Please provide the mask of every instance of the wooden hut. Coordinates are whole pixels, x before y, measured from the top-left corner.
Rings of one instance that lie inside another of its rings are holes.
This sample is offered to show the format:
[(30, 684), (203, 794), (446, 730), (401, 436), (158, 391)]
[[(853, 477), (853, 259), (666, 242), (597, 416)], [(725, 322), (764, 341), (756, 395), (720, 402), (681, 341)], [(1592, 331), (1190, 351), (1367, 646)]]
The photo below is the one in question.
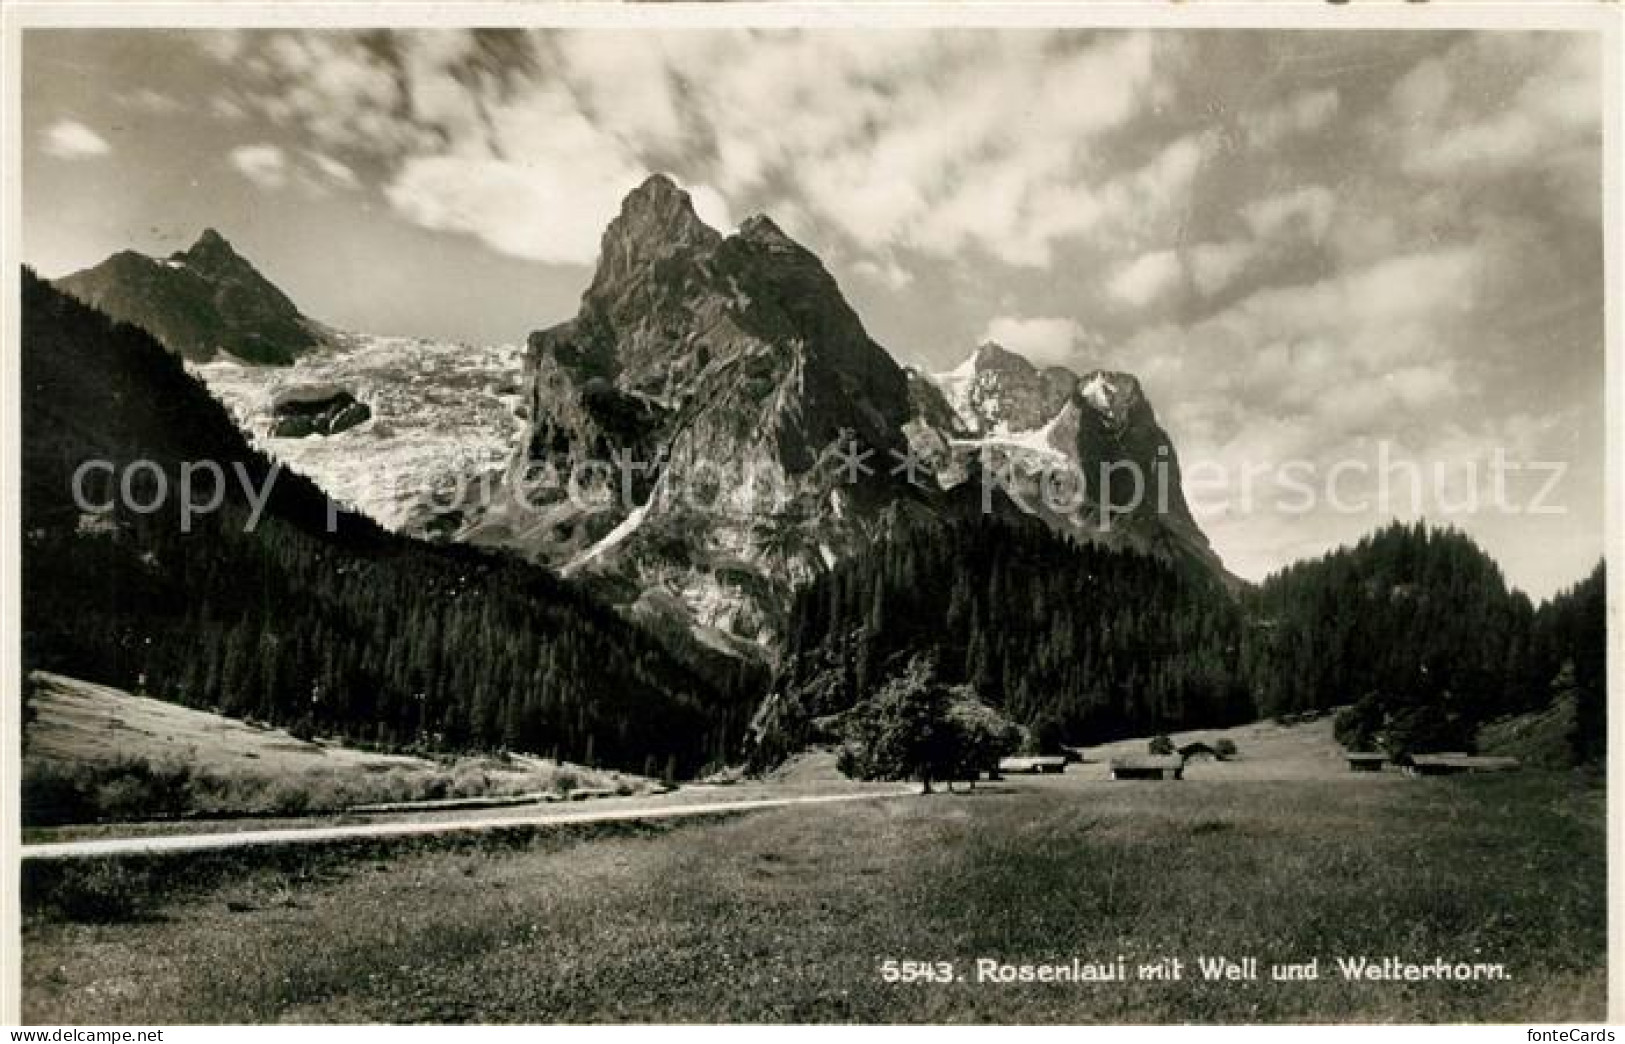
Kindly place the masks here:
[(1347, 752), (1346, 756), (1350, 770), (1356, 772), (1380, 772), (1388, 760), (1387, 754), (1379, 752)]
[(1420, 776), (1448, 775), (1511, 771), (1521, 767), (1518, 759), (1511, 757), (1489, 756), (1473, 756), (1462, 753), (1443, 754), (1420, 754), (1412, 756), (1406, 770), (1408, 774)]
[(1149, 755), (1119, 758), (1110, 760), (1111, 778), (1115, 780), (1177, 780), (1182, 778), (1184, 759), (1176, 755)]
[(1067, 762), (1066, 756), (1015, 756), (1001, 759), (998, 765), (998, 772), (1006, 774), (1054, 774), (1064, 772)]

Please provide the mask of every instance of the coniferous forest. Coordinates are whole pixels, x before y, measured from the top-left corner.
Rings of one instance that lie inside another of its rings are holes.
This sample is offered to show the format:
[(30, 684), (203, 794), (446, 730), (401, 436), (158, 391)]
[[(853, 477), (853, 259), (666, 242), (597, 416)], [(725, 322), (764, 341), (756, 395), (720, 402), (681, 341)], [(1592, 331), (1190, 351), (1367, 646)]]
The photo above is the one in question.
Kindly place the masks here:
[(1108, 738), (1193, 725), (1234, 724), (1248, 719), (1254, 709), (1235, 667), (1243, 629), (1239, 607), (1210, 573), (1135, 553), (1076, 544), (1028, 520), (987, 519), (916, 527), (837, 566), (799, 594), (792, 615), (790, 656), (783, 683), (814, 717), (845, 709), (898, 670), (914, 652), (933, 650), (944, 681), (971, 684), (979, 697), (1023, 724), (1058, 723), (1066, 736)]
[[(794, 750), (795, 724), (855, 707), (927, 652), (941, 676), (1018, 723), (1075, 745), (1177, 729), (1221, 726), (1353, 705), (1367, 733), (1395, 720), (1423, 718), (1436, 742), (1467, 746), (1477, 725), (1573, 696), (1576, 759), (1602, 756), (1606, 643), (1603, 568), (1539, 607), (1507, 585), (1494, 561), (1459, 531), (1396, 523), (1347, 548), (1295, 565), (1236, 595), (1199, 566), (1071, 542), (1030, 519), (989, 517), (914, 523), (822, 574), (797, 592), (776, 677), (741, 661), (665, 645), (548, 571), (472, 549), (414, 543), (341, 511), (330, 532), (328, 500), (302, 476), (279, 472), (258, 526), (244, 524), (273, 463), (250, 448), (219, 404), (145, 331), (115, 323), (25, 272), (23, 317), (24, 663), (234, 715), (392, 748), (528, 751), (644, 772), (689, 774), (739, 758), (763, 695), (776, 710), (778, 756)], [(159, 467), (135, 474), (133, 503), (157, 508), (87, 517), (70, 499), (75, 469), (89, 458), (110, 461), (119, 477), (138, 459)], [(227, 469), (222, 508), (181, 525), (175, 491), (185, 461), (215, 461)], [(158, 473), (171, 495), (157, 500)]]
[(778, 682), (778, 720), (794, 723), (843, 710), (901, 669), (911, 652), (933, 651), (944, 681), (971, 684), (979, 697), (1029, 727), (1057, 728), (1068, 743), (1085, 744), (1169, 730), (1225, 726), (1259, 718), (1280, 718), (1360, 704), (1379, 730), (1384, 721), (1415, 713), (1445, 721), (1437, 742), (1469, 747), (1477, 727), (1496, 718), (1541, 709), (1562, 689), (1576, 697), (1575, 758), (1596, 761), (1602, 753), (1605, 694), (1605, 588), (1603, 567), (1538, 608), (1506, 584), (1495, 562), (1461, 531), (1395, 523), (1349, 547), (1290, 567), (1237, 597), (1190, 565), (1072, 544), (1036, 526), (990, 520), (977, 524), (918, 528), (843, 564), (803, 590), (794, 607), (790, 658)]
[[(250, 503), (235, 467), (259, 490), (273, 465), (250, 448), (208, 391), (144, 331), (111, 320), (23, 273), (24, 657), (28, 669), (51, 669), (233, 715), (390, 747), (523, 750), (637, 771), (691, 773), (724, 760), (736, 743), (760, 685), (748, 668), (681, 661), (644, 633), (540, 568), (462, 548), (434, 547), (389, 535), (361, 517), (340, 512), (329, 534), (327, 498), (300, 475), (279, 473), (260, 524), (247, 532)], [(121, 506), (112, 516), (88, 517), (72, 502), (73, 475), (81, 462), (94, 458), (135, 476), (133, 504), (159, 503), (156, 472), (127, 466), (142, 459), (156, 463), (170, 495), (148, 514)], [(194, 518), (183, 533), (175, 494), (183, 463), (207, 460), (224, 467), (228, 485), (222, 510)]]

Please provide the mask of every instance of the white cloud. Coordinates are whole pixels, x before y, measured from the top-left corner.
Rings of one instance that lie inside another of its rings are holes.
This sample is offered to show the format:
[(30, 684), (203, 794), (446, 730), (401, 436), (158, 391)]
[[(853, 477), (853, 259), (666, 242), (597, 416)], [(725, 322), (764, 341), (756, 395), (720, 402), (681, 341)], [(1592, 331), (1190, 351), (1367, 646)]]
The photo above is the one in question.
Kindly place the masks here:
[(351, 32), (277, 33), (211, 38), (210, 47), (260, 82), (245, 94), (272, 122), (302, 125), (322, 148), (373, 154), (392, 173), (402, 214), (476, 234), (495, 249), (580, 260), (579, 237), (558, 220), (546, 224), (571, 245), (538, 246), (534, 234), (491, 227), (501, 209), (429, 172), (493, 164), (473, 179), (510, 205), (521, 194), (531, 206), (574, 207), (607, 221), (598, 192), (567, 200), (545, 200), (514, 185), (517, 170), (533, 171), (537, 185), (591, 187), (569, 168), (584, 167), (622, 185), (625, 171), (673, 170), (686, 181), (775, 214), (794, 203), (817, 228), (841, 235), (860, 257), (908, 251), (957, 260), (974, 251), (1019, 266), (1047, 266), (1058, 248), (1112, 222), (1138, 225), (1188, 201), (1189, 184), (1204, 151), (1200, 138), (1174, 142), (1132, 173), (1103, 162), (1096, 141), (1170, 96), (1156, 60), (1171, 44), (1149, 32), (1058, 35), (1027, 32), (708, 32), (657, 34), (594, 30), (531, 34), (502, 42), (449, 31), (395, 34), (386, 48)]
[(1335, 87), (1303, 91), (1282, 103), (1243, 114), (1242, 121), (1249, 144), (1256, 148), (1268, 148), (1293, 135), (1312, 133), (1326, 126), (1338, 113), (1340, 106), (1340, 95)]
[(1313, 243), (1323, 239), (1331, 223), (1336, 205), (1335, 197), (1327, 188), (1317, 185), (1308, 185), (1283, 194), (1257, 201), (1243, 208), (1242, 216), (1254, 235), (1261, 239), (1277, 239), (1297, 231)]
[(354, 170), (342, 162), (328, 155), (312, 150), (306, 150), (305, 156), (318, 173), (327, 181), (343, 189), (358, 189), (360, 184)]
[(987, 325), (981, 337), (981, 341), (993, 341), (1022, 355), (1036, 365), (1065, 365), (1071, 360), (1076, 349), (1086, 338), (1085, 330), (1076, 319), (1055, 317), (1014, 317), (1004, 316), (992, 319)]
[(261, 189), (278, 190), (288, 183), (288, 163), (286, 154), (281, 147), (273, 144), (253, 144), (234, 148), (229, 154), (229, 161), (243, 176)]
[(154, 114), (171, 114), (183, 111), (187, 106), (169, 94), (147, 87), (138, 90), (119, 99), (120, 103), (126, 107), (139, 111)]
[(386, 190), (387, 199), (408, 219), (427, 228), (471, 233), (501, 253), (544, 262), (586, 264), (596, 256), (603, 227), (624, 194), (638, 182), (630, 169), (606, 181), (590, 176), (572, 177), (569, 171), (543, 170), (528, 165), (484, 157), (439, 156), (410, 160)]
[(893, 291), (902, 290), (913, 282), (913, 274), (891, 257), (883, 260), (864, 259), (852, 264), (853, 271), (863, 279), (879, 284)]
[(1423, 61), (1391, 90), (1389, 109), (1381, 115), (1384, 125), (1403, 130), (1391, 138), (1405, 170), (1412, 175), (1452, 185), (1488, 180), (1525, 170), (1548, 173), (1575, 213), (1594, 220), (1600, 207), (1601, 61), (1599, 42), (1588, 33), (1473, 33), (1448, 52)]
[(60, 159), (73, 160), (93, 158), (103, 156), (112, 152), (112, 147), (101, 135), (84, 124), (71, 119), (61, 119), (45, 130), (42, 148), (47, 154)]
[(1141, 256), (1116, 267), (1107, 282), (1107, 289), (1113, 296), (1135, 307), (1144, 307), (1158, 300), (1179, 286), (1183, 274), (1178, 255), (1174, 250), (1159, 250)]
[(208, 108), (209, 114), (215, 118), (228, 123), (239, 123), (246, 119), (248, 114), (242, 105), (227, 95), (217, 95), (210, 100)]
[(1211, 297), (1223, 291), (1241, 274), (1259, 251), (1253, 243), (1243, 240), (1201, 243), (1191, 248), (1187, 253), (1192, 279), (1198, 291), (1205, 297)]
[(694, 211), (700, 219), (713, 228), (725, 234), (733, 231), (736, 225), (727, 202), (720, 192), (708, 185), (686, 185)]

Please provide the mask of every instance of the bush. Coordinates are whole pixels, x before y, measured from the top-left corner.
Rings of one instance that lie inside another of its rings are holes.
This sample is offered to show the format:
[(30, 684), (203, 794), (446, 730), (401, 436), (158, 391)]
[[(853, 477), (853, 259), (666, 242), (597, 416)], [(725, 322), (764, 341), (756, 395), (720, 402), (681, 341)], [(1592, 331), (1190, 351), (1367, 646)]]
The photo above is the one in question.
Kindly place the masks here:
[(53, 862), (26, 868), (23, 881), (24, 907), (51, 910), (61, 919), (86, 923), (115, 923), (137, 919), (150, 896), (154, 884), (148, 871), (132, 868), (127, 861), (115, 858)]
[(1473, 752), (1476, 748), (1476, 729), (1464, 716), (1433, 703), (1401, 709), (1389, 720), (1384, 731), (1383, 745), (1390, 757), (1400, 761), (1413, 754), (1452, 751)]
[(932, 793), (932, 781), (952, 780), (963, 765), (965, 736), (950, 718), (950, 693), (938, 679), (932, 658), (922, 654), (913, 658), (902, 673), (889, 680), (873, 700), (854, 709), (849, 726), (850, 734), (859, 747), (867, 778), (892, 779), (920, 779), (925, 793)]
[(554, 777), (553, 784), (554, 789), (561, 794), (567, 796), (582, 785), (579, 774), (571, 769), (565, 768), (559, 770)]
[(1378, 745), (1385, 722), (1384, 698), (1373, 691), (1364, 695), (1354, 704), (1339, 713), (1334, 721), (1334, 739), (1346, 749), (1358, 751), (1371, 751)]
[(1022, 753), (1037, 756), (1059, 756), (1064, 754), (1065, 732), (1062, 723), (1054, 716), (1045, 716), (1027, 730), (1026, 741), (1022, 746)]
[(64, 766), (51, 763), (25, 762), (21, 786), (22, 823), (26, 826), (46, 826), (93, 821), (97, 816), (93, 785), (88, 766)]
[(1170, 737), (1165, 734), (1160, 734), (1149, 741), (1148, 747), (1150, 755), (1165, 756), (1174, 754), (1176, 748)]
[(464, 763), (458, 765), (453, 772), (450, 787), (451, 796), (455, 798), (465, 798), (481, 796), (490, 790), (490, 778), (478, 763)]
[(270, 809), (278, 814), (296, 816), (309, 811), (312, 806), (312, 795), (307, 784), (297, 780), (279, 780), (273, 787), (269, 797)]
[(1222, 761), (1231, 759), (1237, 756), (1238, 751), (1235, 743), (1227, 738), (1221, 738), (1213, 744), (1213, 750), (1215, 757)]
[(857, 744), (849, 743), (841, 746), (838, 751), (836, 758), (836, 767), (846, 778), (864, 780), (872, 777), (861, 748)]

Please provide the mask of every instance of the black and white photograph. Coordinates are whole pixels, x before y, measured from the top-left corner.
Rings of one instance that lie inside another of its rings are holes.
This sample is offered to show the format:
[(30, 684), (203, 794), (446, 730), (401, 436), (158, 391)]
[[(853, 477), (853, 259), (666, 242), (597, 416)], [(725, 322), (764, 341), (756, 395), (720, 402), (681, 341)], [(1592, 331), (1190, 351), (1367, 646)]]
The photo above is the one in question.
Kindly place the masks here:
[(1609, 1018), (1609, 672), (1618, 687), (1619, 393), (1619, 7), (1539, 4), (1474, 25), (1457, 5), (1277, 4), (1225, 22), (1199, 5), (1084, 6), (756, 4), (96, 8), (17, 3), (6, 12), (4, 826), (7, 928), (0, 1022), (49, 1028), (397, 1024), (1556, 1025), (1590, 1041)]

